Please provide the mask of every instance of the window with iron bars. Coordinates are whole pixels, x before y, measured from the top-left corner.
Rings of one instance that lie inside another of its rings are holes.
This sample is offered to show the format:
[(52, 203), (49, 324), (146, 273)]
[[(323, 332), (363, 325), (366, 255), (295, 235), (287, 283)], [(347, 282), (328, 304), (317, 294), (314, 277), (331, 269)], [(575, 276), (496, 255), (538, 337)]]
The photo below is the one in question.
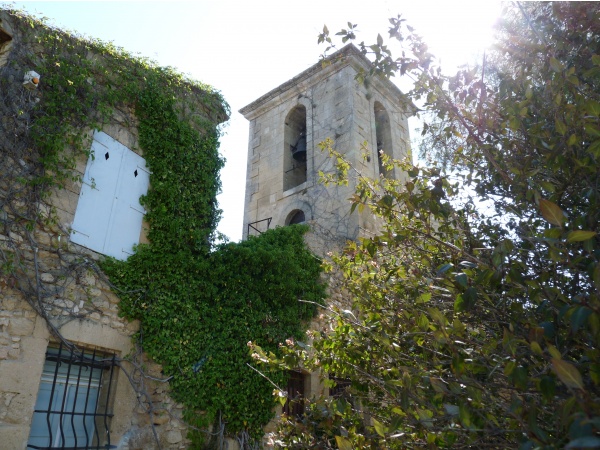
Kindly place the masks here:
[(95, 350), (83, 352), (61, 345), (57, 347), (48, 347), (39, 390), (35, 406), (27, 448), (40, 450), (45, 449), (60, 449), (67, 450), (116, 448), (110, 441), (110, 423), (113, 415), (110, 410), (115, 382), (116, 355)]
[(335, 381), (335, 386), (329, 387), (329, 395), (334, 398), (338, 398), (346, 396), (351, 385), (351, 380), (347, 378), (341, 378), (330, 374), (328, 379)]
[(282, 408), (282, 412), (289, 416), (296, 417), (301, 417), (304, 413), (305, 384), (306, 380), (305, 375), (299, 371), (293, 370), (289, 372), (289, 377), (286, 389), (287, 391), (287, 401)]

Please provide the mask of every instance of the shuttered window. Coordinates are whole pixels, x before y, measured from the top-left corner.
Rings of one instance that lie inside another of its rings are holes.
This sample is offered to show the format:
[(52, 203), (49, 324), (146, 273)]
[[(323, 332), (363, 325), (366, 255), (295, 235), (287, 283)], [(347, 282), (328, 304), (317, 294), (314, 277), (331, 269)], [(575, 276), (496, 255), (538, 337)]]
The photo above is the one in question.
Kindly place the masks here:
[(139, 198), (147, 193), (149, 182), (149, 172), (143, 158), (106, 134), (98, 131), (94, 134), (90, 157), (87, 164), (73, 223), (71, 241), (98, 252), (123, 260), (132, 254), (134, 245), (138, 243), (145, 211), (139, 203)]

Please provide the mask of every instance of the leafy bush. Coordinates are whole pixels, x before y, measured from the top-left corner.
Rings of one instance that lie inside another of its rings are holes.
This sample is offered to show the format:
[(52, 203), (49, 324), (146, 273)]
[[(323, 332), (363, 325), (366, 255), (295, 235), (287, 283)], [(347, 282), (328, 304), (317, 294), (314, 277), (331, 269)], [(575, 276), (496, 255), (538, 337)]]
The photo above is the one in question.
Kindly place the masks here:
[[(396, 59), (380, 37), (375, 45), (359, 44), (364, 53), (374, 56), (374, 69), (360, 77), (408, 73), (417, 82), (408, 96), (425, 104), (424, 149), (439, 164), (426, 168), (390, 161), (403, 167), (408, 177), (402, 180), (360, 178), (353, 208), (368, 209), (385, 223), (379, 236), (352, 243), (334, 261), (331, 269), (343, 274), (343, 288), (351, 295), (352, 310), (331, 313), (331, 333), (315, 333), (311, 353), (299, 347), (288, 349), (284, 359), (269, 355), (274, 364), (302, 365), (352, 380), (347, 408), (333, 401), (317, 400), (304, 420), (293, 426), (284, 419), (275, 440), (281, 447), (302, 448), (302, 442), (312, 442), (311, 448), (466, 448), (600, 448), (600, 171), (600, 36), (598, 3), (522, 3), (506, 7), (495, 50), (475, 69), (465, 69), (450, 78), (442, 75), (423, 41), (398, 17), (391, 19), (390, 37), (402, 43), (402, 57)], [(319, 40), (334, 45), (326, 28)], [(350, 422), (356, 413), (363, 417), (362, 426)], [(352, 39), (351, 31), (341, 31), (342, 38)], [(263, 359), (269, 354), (255, 347)], [(338, 174), (326, 180), (336, 183)]]

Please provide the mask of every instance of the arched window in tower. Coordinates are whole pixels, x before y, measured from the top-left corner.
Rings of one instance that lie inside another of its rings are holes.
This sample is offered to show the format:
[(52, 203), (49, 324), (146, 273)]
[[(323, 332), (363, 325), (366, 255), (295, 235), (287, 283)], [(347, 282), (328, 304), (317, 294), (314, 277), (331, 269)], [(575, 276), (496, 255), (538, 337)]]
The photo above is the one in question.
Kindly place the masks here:
[(301, 210), (293, 210), (288, 216), (285, 223), (286, 225), (290, 225), (304, 223), (306, 219), (305, 218), (305, 213)]
[(284, 156), (283, 191), (287, 190), (306, 182), (307, 178), (307, 166), (306, 162), (307, 156), (307, 143), (306, 108), (302, 105), (298, 105), (288, 114), (285, 121), (284, 142)]
[(384, 167), (382, 155), (384, 154), (391, 158), (393, 157), (392, 141), (391, 136), (391, 127), (388, 113), (380, 102), (375, 102), (374, 109), (378, 158), (379, 168), (379, 174), (387, 177), (389, 176), (393, 176), (393, 173), (388, 173)]

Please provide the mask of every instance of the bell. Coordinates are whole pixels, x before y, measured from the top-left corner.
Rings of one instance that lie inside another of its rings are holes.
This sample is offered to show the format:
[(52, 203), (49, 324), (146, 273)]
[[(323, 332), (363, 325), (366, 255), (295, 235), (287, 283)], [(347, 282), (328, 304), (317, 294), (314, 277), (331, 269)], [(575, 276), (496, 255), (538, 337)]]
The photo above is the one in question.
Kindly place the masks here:
[(301, 132), (296, 144), (291, 146), (291, 150), (293, 159), (299, 162), (306, 162), (306, 132)]

